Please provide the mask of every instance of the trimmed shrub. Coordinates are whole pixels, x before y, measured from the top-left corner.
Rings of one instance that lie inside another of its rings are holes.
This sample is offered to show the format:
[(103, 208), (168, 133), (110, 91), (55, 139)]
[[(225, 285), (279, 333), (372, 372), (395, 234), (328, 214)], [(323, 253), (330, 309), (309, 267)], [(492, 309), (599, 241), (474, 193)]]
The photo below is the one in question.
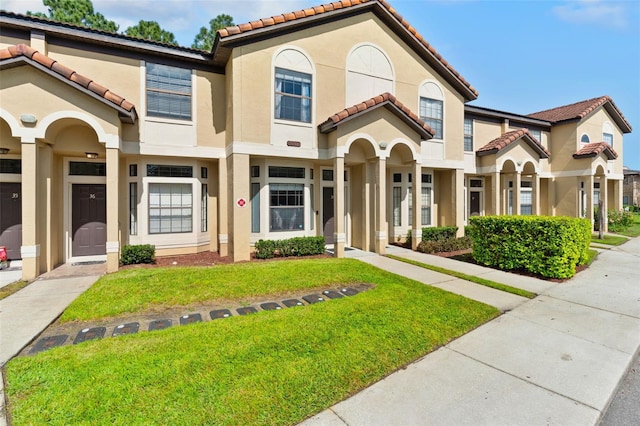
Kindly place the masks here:
[(473, 241), (473, 258), (480, 264), (507, 270), (523, 269), (532, 273), (551, 278), (569, 278), (574, 275), (576, 265), (585, 263), (588, 258), (588, 252), (591, 235), (591, 225), (590, 220), (566, 217), (524, 216), (478, 216), (470, 218), (471, 227), (469, 231)]
[(458, 228), (457, 226), (444, 226), (442, 227), (428, 227), (422, 228), (422, 241), (443, 241), (456, 238), (456, 235)]
[(150, 264), (155, 262), (155, 246), (147, 244), (148, 245), (126, 245), (122, 247), (121, 257), (120, 261), (122, 265), (139, 264)]
[(466, 236), (459, 238), (451, 238), (446, 240), (440, 241), (421, 241), (418, 246), (417, 251), (425, 253), (432, 253), (451, 252), (460, 250), (464, 250), (472, 247), (473, 240), (470, 237)]
[(279, 240), (259, 240), (255, 245), (255, 254), (256, 258), (263, 259), (278, 257), (305, 256), (321, 254), (325, 252), (325, 237), (296, 237), (291, 239)]

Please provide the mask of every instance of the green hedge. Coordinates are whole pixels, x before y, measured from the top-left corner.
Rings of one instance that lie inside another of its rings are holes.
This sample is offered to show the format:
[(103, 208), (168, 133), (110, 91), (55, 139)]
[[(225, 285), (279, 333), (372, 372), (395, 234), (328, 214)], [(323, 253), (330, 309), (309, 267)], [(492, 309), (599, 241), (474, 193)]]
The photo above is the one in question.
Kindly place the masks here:
[(524, 216), (478, 216), (470, 218), (471, 226), (468, 230), (473, 240), (473, 257), (478, 263), (506, 270), (523, 269), (536, 274), (552, 278), (568, 278), (574, 276), (576, 265), (585, 263), (588, 258), (588, 252), (591, 235), (591, 224), (589, 220), (566, 217)]
[(297, 237), (295, 238), (280, 240), (259, 240), (255, 245), (255, 254), (256, 258), (263, 259), (278, 257), (303, 256), (322, 254), (325, 252), (325, 237)]
[(426, 227), (422, 228), (422, 241), (443, 241), (455, 238), (457, 233), (458, 227), (454, 226), (443, 226), (441, 227)]
[(425, 253), (434, 253), (451, 252), (460, 250), (464, 250), (472, 247), (472, 239), (467, 236), (459, 238), (452, 238), (442, 241), (422, 241), (418, 244), (417, 251)]
[(122, 265), (139, 264), (147, 263), (149, 264), (155, 262), (155, 245), (127, 245), (123, 246), (120, 261)]

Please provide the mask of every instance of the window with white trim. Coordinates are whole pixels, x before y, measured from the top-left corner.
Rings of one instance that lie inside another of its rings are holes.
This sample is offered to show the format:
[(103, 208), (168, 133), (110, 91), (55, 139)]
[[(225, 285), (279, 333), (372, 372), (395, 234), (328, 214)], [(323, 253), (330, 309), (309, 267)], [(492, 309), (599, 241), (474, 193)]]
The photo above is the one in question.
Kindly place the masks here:
[(346, 106), (351, 106), (386, 92), (393, 93), (394, 85), (394, 74), (391, 62), (385, 53), (375, 46), (369, 44), (365, 44), (355, 48), (348, 56), (346, 66), (347, 71), (346, 84)]
[(539, 142), (541, 143), (542, 141), (542, 134), (541, 130), (535, 130), (529, 129), (530, 134)]
[(469, 152), (473, 151), (473, 119), (464, 119), (464, 151)]
[(520, 215), (533, 215), (533, 198), (532, 181), (521, 181), (520, 196)]
[(183, 120), (191, 120), (192, 116), (192, 70), (151, 63), (146, 63), (146, 96), (147, 116), (167, 118)]
[(444, 119), (444, 94), (440, 86), (433, 82), (426, 82), (419, 88), (419, 112), (420, 118), (428, 124), (434, 131), (434, 139), (443, 139)]
[(306, 73), (280, 68), (276, 68), (275, 75), (275, 118), (279, 119), (311, 123), (311, 86), (312, 82), (311, 75)]
[(434, 139), (442, 139), (443, 135), (443, 101), (434, 99), (424, 98), (420, 97), (420, 118), (434, 130)]
[(304, 230), (304, 184), (292, 183), (270, 183), (269, 187), (270, 193), (270, 231), (274, 232), (281, 231)]
[(594, 182), (593, 197), (593, 207), (596, 208), (598, 207), (600, 199), (600, 182)]
[(192, 183), (149, 183), (148, 187), (149, 197), (149, 234), (178, 233), (187, 233), (192, 231), (193, 213)]
[(610, 122), (604, 122), (602, 128), (602, 141), (606, 143), (613, 147), (614, 144), (613, 127)]
[(424, 226), (432, 226), (432, 174), (421, 174), (421, 181), (422, 185), (421, 192), (421, 224)]

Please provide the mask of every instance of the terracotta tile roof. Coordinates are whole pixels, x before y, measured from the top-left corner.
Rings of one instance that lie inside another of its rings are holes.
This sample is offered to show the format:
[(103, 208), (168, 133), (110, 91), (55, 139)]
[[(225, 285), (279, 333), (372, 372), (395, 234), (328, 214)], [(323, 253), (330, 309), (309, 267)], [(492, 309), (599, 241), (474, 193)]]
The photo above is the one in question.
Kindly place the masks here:
[(602, 153), (606, 155), (609, 160), (617, 159), (618, 155), (612, 147), (608, 144), (604, 142), (596, 142), (594, 143), (590, 143), (585, 145), (573, 155), (573, 158), (583, 158), (594, 157)]
[(58, 75), (71, 84), (96, 95), (107, 103), (118, 107), (127, 112), (133, 121), (137, 117), (135, 107), (132, 103), (89, 78), (80, 74), (30, 47), (24, 44), (17, 44), (0, 50), (0, 62), (3, 61), (23, 56), (27, 59), (37, 64)]
[(297, 11), (260, 19), (252, 22), (237, 25), (218, 30), (217, 35), (220, 39), (251, 32), (261, 29), (308, 18), (332, 12), (343, 10), (347, 11), (351, 8), (367, 4), (374, 6), (377, 4), (381, 6), (412, 36), (443, 66), (476, 97), (478, 96), (477, 90), (456, 71), (400, 14), (385, 0), (342, 0)]
[(507, 132), (477, 150), (475, 155), (480, 156), (494, 154), (505, 148), (518, 140), (522, 139), (540, 155), (540, 158), (549, 158), (551, 153), (530, 134), (529, 130), (525, 128), (522, 128), (517, 130)]
[(396, 97), (389, 93), (384, 93), (375, 97), (353, 106), (346, 108), (330, 117), (318, 126), (321, 132), (328, 133), (334, 130), (338, 125), (354, 118), (355, 117), (383, 106), (390, 108), (393, 112), (415, 129), (424, 139), (431, 139), (434, 134), (433, 129), (402, 103), (396, 99)]
[(572, 120), (581, 120), (602, 106), (608, 107), (609, 111), (614, 117), (620, 128), (627, 133), (631, 131), (631, 126), (609, 96), (602, 96), (571, 104), (550, 109), (530, 114), (528, 116), (533, 118), (540, 119), (556, 123)]

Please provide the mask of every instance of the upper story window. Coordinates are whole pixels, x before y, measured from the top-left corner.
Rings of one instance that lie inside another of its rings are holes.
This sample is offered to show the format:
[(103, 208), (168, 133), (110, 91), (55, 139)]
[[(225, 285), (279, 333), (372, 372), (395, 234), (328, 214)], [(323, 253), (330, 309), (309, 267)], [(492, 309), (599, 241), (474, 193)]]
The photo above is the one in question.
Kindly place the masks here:
[(473, 119), (464, 119), (464, 151), (470, 152), (473, 151)]
[(432, 82), (427, 82), (420, 87), (420, 102), (419, 106), (420, 118), (428, 124), (434, 131), (434, 139), (443, 139), (444, 115), (444, 96), (442, 91), (436, 83)]
[(612, 125), (608, 122), (603, 123), (603, 130), (602, 141), (608, 143), (612, 148), (614, 144), (613, 129)]
[(588, 135), (587, 134), (583, 134), (581, 138), (581, 143), (585, 143), (586, 144), (590, 143), (590, 140)]
[(152, 63), (146, 63), (146, 87), (147, 115), (149, 116), (185, 120), (191, 120), (192, 114), (192, 91), (191, 70)]
[(529, 131), (532, 136), (539, 142), (541, 143), (542, 141), (542, 134), (541, 130), (532, 130), (530, 129)]
[(278, 119), (308, 123), (312, 123), (313, 77), (313, 65), (307, 56), (296, 48), (287, 48), (277, 53), (274, 59), (274, 118)]
[(379, 48), (369, 44), (364, 44), (356, 47), (349, 53), (346, 64), (347, 73), (346, 88), (346, 106), (352, 106), (386, 92), (394, 93), (394, 72), (391, 62), (385, 53)]
[(311, 75), (295, 71), (280, 68), (276, 68), (275, 77), (275, 118), (280, 119), (298, 121), (309, 123), (311, 122)]

